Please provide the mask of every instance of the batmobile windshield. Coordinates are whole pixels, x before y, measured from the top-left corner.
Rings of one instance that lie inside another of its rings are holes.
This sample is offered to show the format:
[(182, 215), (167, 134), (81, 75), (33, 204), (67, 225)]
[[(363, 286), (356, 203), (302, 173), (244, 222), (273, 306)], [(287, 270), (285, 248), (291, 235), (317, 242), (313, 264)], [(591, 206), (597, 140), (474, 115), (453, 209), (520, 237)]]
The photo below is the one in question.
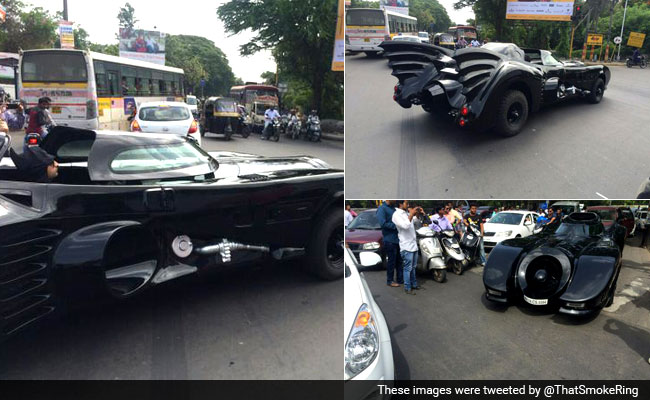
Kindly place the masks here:
[(602, 224), (586, 224), (566, 223), (562, 223), (557, 229), (554, 234), (557, 236), (569, 236), (586, 237), (597, 236), (603, 232), (603, 228)]

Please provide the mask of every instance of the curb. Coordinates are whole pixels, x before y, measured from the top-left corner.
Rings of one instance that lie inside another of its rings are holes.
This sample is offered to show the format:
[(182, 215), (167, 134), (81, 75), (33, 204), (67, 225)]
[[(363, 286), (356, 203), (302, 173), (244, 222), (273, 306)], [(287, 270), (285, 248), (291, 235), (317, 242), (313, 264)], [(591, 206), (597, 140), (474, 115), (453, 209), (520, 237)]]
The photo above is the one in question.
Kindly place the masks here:
[(344, 141), (344, 134), (334, 133), (323, 133), (322, 136), (323, 139), (335, 141)]

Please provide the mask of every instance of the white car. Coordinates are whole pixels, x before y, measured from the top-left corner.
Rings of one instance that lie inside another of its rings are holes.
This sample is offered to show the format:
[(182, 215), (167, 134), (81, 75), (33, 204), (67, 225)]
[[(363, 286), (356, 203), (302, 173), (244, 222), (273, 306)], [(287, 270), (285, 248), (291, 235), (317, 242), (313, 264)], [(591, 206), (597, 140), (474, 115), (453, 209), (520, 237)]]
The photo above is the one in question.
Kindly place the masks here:
[(393, 37), (392, 40), (403, 41), (409, 41), (421, 43), (421, 41), (419, 37), (418, 36), (406, 35), (397, 35)]
[(486, 249), (491, 248), (495, 246), (502, 241), (506, 239), (521, 237), (526, 237), (534, 234), (535, 225), (539, 216), (537, 213), (528, 211), (518, 211), (507, 211), (499, 212), (486, 223), (484, 225), (484, 245)]
[[(391, 341), (389, 331), (384, 316), (379, 307), (375, 302), (363, 274), (358, 271), (358, 264), (355, 257), (349, 248), (345, 248), (344, 256), (345, 264), (344, 295), (344, 380), (394, 381), (394, 365)], [(381, 257), (377, 254), (372, 252), (361, 252), (359, 256), (362, 266), (372, 266), (382, 263)], [(375, 382), (367, 387), (367, 393), (355, 393), (354, 398), (369, 398), (369, 395), (377, 390)], [(359, 386), (354, 386), (357, 390), (361, 390)]]
[(649, 224), (650, 224), (650, 220), (648, 217), (648, 211), (647, 209), (644, 209), (636, 211), (635, 216), (635, 229), (639, 229), (639, 230), (643, 229), (643, 227)]
[(131, 132), (174, 134), (180, 136), (187, 136), (193, 138), (200, 147), (201, 143), (201, 138), (196, 120), (195, 120), (189, 107), (186, 103), (178, 102), (159, 101), (157, 102), (147, 102), (141, 103), (138, 107), (136, 116), (131, 125)]
[(426, 32), (418, 32), (418, 37), (422, 43), (430, 43), (429, 34)]

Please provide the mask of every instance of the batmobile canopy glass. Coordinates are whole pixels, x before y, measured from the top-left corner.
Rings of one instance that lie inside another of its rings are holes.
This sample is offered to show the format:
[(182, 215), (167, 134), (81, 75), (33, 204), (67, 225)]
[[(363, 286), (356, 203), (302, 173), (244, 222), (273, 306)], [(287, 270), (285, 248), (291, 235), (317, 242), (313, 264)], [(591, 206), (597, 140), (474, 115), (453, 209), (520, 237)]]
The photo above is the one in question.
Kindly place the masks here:
[(572, 236), (587, 237), (594, 236), (598, 235), (602, 233), (604, 229), (601, 223), (595, 224), (588, 224), (566, 223), (562, 223), (555, 232), (555, 236)]

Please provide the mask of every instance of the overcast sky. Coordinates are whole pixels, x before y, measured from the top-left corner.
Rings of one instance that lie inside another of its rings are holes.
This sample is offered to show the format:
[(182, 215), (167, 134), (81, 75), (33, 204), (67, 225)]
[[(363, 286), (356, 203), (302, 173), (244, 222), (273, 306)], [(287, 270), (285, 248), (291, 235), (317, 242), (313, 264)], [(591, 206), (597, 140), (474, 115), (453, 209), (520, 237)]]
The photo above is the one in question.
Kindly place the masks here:
[(457, 0), (438, 0), (440, 4), (444, 6), (451, 20), (457, 24), (461, 25), (466, 23), (467, 19), (474, 19), (474, 14), (471, 7), (466, 7), (459, 10), (454, 10), (453, 5)]
[[(227, 56), (234, 74), (246, 81), (261, 81), (260, 74), (266, 71), (275, 71), (276, 67), (270, 51), (263, 51), (247, 58), (239, 55), (239, 46), (247, 42), (253, 35), (252, 33), (242, 34), (230, 37), (226, 35), (223, 24), (216, 14), (216, 8), (226, 0), (187, 0), (183, 1), (161, 0), (128, 0), (135, 10), (135, 16), (139, 21), (136, 27), (148, 30), (156, 30), (175, 35), (181, 34), (201, 36), (213, 41)], [(84, 28), (89, 34), (89, 39), (93, 42), (104, 44), (114, 43), (119, 23), (117, 16), (119, 9), (127, 2), (120, 0), (92, 1), (68, 0), (69, 20)], [(53, 12), (63, 10), (63, 0), (27, 0), (27, 2)]]

